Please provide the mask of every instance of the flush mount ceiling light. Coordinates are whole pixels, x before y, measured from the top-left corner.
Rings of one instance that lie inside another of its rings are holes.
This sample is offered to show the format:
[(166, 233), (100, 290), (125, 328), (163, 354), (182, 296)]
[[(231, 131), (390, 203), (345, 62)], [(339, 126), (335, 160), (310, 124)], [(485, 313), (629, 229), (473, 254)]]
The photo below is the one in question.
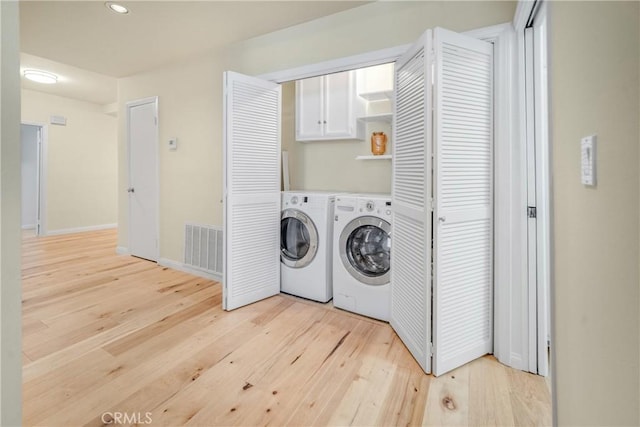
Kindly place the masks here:
[(30, 80), (40, 83), (49, 84), (53, 84), (57, 83), (58, 79), (56, 75), (48, 72), (37, 70), (32, 70), (24, 70), (23, 73), (24, 77)]
[(130, 10), (126, 7), (120, 4), (114, 2), (108, 1), (109, 2), (105, 2), (105, 6), (115, 13), (122, 14), (128, 14)]

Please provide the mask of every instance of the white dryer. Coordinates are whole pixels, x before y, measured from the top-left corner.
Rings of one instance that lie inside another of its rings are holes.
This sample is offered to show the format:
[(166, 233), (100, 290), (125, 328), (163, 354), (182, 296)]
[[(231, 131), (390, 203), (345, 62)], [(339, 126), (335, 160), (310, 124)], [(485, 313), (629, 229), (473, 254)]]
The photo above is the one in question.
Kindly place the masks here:
[(387, 195), (360, 195), (336, 196), (335, 208), (333, 266), (333, 302), (335, 307), (385, 321), (389, 321), (390, 305), (390, 267), (391, 233), (391, 197)]
[(332, 299), (332, 261), (333, 217), (335, 198), (334, 194), (319, 192), (282, 192), (281, 230), (281, 291), (301, 297), (321, 302), (327, 302)]

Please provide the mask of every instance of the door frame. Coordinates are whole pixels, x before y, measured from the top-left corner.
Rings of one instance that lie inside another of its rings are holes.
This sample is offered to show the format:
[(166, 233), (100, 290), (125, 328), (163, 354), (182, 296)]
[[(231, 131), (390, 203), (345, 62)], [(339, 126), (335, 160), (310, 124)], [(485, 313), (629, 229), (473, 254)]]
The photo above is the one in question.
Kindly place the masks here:
[[(551, 150), (548, 129), (549, 124), (548, 95), (548, 87), (539, 89), (546, 91), (546, 101), (537, 87), (540, 83), (536, 78), (534, 39), (536, 36), (531, 28), (536, 26), (536, 15), (542, 10), (548, 20), (549, 13), (544, 0), (524, 1), (520, 0), (512, 23), (516, 31), (518, 59), (517, 71), (520, 133), (519, 138), (527, 148), (530, 160), (528, 182), (530, 191), (534, 192), (529, 198), (536, 208), (536, 218), (531, 225), (529, 251), (526, 266), (529, 272), (528, 290), (529, 296), (527, 309), (530, 314), (530, 322), (526, 335), (529, 346), (529, 371), (545, 376), (549, 376), (551, 363), (546, 342), (551, 342), (551, 351), (555, 350), (552, 345), (553, 305), (551, 290), (553, 286), (553, 233), (551, 215), (553, 210), (551, 164)], [(540, 136), (541, 129), (539, 116), (546, 116), (546, 138)]]
[[(126, 157), (127, 165), (127, 188), (131, 187), (131, 154), (130, 143), (131, 145), (130, 130), (131, 126), (130, 119), (130, 110), (134, 107), (146, 104), (154, 104), (156, 123), (155, 121), (156, 132), (156, 141), (155, 174), (155, 189), (157, 197), (155, 203), (156, 228), (155, 232), (156, 244), (156, 250), (154, 262), (158, 262), (160, 258), (160, 170), (159, 165), (160, 161), (159, 130), (159, 121), (158, 96), (154, 96), (126, 102), (125, 107)], [(128, 251), (131, 255), (131, 231), (132, 227), (131, 218), (131, 204), (127, 196), (128, 212), (127, 239)]]
[(48, 126), (42, 122), (21, 121), (21, 125), (25, 125), (37, 127), (40, 133), (40, 141), (38, 141), (37, 156), (37, 207), (36, 230), (36, 236), (43, 236), (47, 235), (46, 205), (47, 185), (47, 171), (48, 137)]
[[(537, 244), (536, 263), (537, 278), (536, 287), (537, 303), (537, 314), (538, 374), (548, 377), (550, 367), (548, 350), (551, 343), (551, 323), (550, 318), (551, 312), (550, 297), (551, 263), (550, 257), (552, 228), (551, 223), (551, 186), (552, 182), (550, 158), (548, 65), (548, 10), (547, 3), (543, 2), (541, 6), (536, 12), (533, 23), (534, 31), (534, 61), (540, 60), (544, 65), (541, 71), (536, 64), (534, 72), (534, 91), (536, 108), (534, 112), (536, 116), (535, 124), (536, 132), (535, 148), (536, 164), (536, 185), (537, 229), (536, 240)], [(546, 45), (542, 50), (538, 50), (536, 42), (539, 36), (545, 37), (543, 41)], [(538, 24), (539, 17), (543, 19), (542, 28)], [(535, 33), (537, 27), (541, 33)]]
[[(528, 370), (529, 348), (521, 337), (528, 335), (528, 295), (526, 287), (521, 285), (527, 283), (526, 220), (526, 154), (521, 146), (524, 142), (520, 134), (518, 105), (520, 100), (518, 90), (514, 89), (517, 82), (517, 39), (512, 23), (505, 23), (461, 33), (494, 43), (495, 79), (494, 179), (494, 346), (494, 355), (504, 364), (522, 370)], [(392, 62), (396, 61), (411, 45), (407, 44), (393, 47), (259, 75), (259, 78), (280, 83)], [(516, 140), (521, 144), (512, 144)]]

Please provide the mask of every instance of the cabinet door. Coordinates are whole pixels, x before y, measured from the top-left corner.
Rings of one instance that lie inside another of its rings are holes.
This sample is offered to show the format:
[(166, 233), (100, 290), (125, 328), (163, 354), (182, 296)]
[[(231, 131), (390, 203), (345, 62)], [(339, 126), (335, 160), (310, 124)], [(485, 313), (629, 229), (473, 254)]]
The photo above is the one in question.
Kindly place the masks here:
[(300, 141), (322, 139), (324, 126), (323, 107), (323, 101), (324, 77), (314, 77), (296, 81), (296, 139)]
[(324, 132), (326, 139), (353, 138), (355, 137), (353, 110), (352, 102), (355, 91), (355, 74), (352, 72), (342, 72), (324, 76), (325, 81), (324, 126)]

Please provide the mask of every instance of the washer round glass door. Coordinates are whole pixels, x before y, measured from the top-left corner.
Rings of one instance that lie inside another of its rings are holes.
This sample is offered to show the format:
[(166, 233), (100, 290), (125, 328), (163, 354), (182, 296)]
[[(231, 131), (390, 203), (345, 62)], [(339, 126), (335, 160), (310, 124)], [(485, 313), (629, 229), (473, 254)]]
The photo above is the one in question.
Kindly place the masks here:
[(282, 212), (281, 219), (280, 241), (281, 245), (281, 260), (285, 265), (295, 268), (302, 268), (309, 264), (314, 258), (316, 254), (318, 245), (318, 235), (317, 230), (313, 222), (305, 213), (295, 209), (287, 209)]
[(383, 219), (371, 216), (363, 216), (352, 220), (343, 230), (340, 237), (340, 256), (346, 270), (355, 278), (361, 282), (370, 285), (383, 285), (390, 282), (390, 251), (391, 245), (390, 224)]

